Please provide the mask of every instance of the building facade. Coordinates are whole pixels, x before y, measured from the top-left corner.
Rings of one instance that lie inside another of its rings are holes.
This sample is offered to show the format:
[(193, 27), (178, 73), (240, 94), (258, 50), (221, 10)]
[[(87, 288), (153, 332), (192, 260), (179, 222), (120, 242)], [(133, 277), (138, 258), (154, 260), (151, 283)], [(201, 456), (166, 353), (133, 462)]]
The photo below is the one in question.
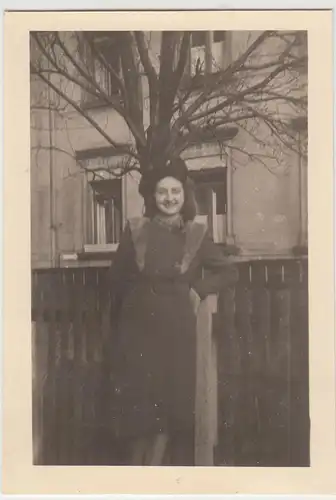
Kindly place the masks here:
[[(125, 159), (109, 146), (99, 132), (77, 111), (59, 102), (49, 87), (32, 77), (31, 86), (31, 252), (33, 268), (100, 265), (106, 264), (117, 247), (121, 232), (127, 219), (142, 213), (143, 203), (138, 191), (139, 177), (134, 171), (120, 178), (112, 175), (111, 167), (123, 164)], [(182, 155), (186, 162), (195, 181), (199, 215), (208, 219), (215, 241), (226, 247), (227, 251), (242, 259), (269, 258), (291, 256), (298, 251), (305, 253), (307, 246), (307, 160), (293, 152), (284, 151), (279, 164), (273, 169), (271, 156), (263, 165), (245, 151), (258, 153), (259, 144), (241, 129), (225, 150), (215, 141), (190, 146)], [(186, 71), (190, 76), (200, 61), (210, 72), (228, 66), (250, 43), (251, 32), (194, 32)], [(124, 121), (114, 110), (73, 87), (64, 90), (92, 116), (104, 132), (120, 142), (131, 142), (131, 135)], [(118, 91), (100, 65), (92, 61), (97, 80), (111, 96)], [(140, 75), (139, 97), (143, 102), (143, 117), (145, 129), (149, 123), (149, 101), (145, 78)], [(116, 72), (120, 71), (120, 60), (104, 38), (104, 32), (100, 32), (102, 48), (106, 53), (110, 64)], [(148, 33), (154, 61), (160, 42), (160, 32)], [(298, 140), (306, 140), (306, 132), (297, 126)], [(293, 117), (296, 124), (304, 122), (304, 118)], [(274, 48), (268, 46), (267, 53), (271, 53)], [(263, 131), (259, 131), (261, 142)]]

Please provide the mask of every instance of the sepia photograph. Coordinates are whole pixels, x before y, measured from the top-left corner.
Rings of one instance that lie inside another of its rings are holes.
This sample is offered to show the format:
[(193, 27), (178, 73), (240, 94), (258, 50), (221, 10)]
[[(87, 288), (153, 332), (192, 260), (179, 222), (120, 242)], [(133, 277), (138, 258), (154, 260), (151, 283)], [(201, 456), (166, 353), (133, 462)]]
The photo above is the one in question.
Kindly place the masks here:
[(4, 132), (3, 471), (3, 493), (21, 495), (266, 495), (319, 495), (336, 493), (335, 277), (334, 252), (333, 78), (332, 11), (322, 10), (213, 10), (203, 11), (90, 11), (6, 12), (4, 16)]
[(32, 384), (32, 465), (99, 466), (310, 467), (308, 236), (308, 47), (306, 30), (250, 30), (220, 31), (29, 31), (30, 89), (31, 286)]

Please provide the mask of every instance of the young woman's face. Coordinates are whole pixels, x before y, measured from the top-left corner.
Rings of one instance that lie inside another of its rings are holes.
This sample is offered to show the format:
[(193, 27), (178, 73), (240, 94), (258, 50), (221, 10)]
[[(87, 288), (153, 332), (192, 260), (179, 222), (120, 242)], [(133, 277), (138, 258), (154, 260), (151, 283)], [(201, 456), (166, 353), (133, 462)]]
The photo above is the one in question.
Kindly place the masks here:
[(178, 180), (172, 177), (165, 177), (157, 183), (154, 195), (156, 204), (159, 211), (166, 215), (170, 215), (170, 216), (178, 214), (181, 210), (183, 206), (184, 202), (184, 191), (182, 183)]

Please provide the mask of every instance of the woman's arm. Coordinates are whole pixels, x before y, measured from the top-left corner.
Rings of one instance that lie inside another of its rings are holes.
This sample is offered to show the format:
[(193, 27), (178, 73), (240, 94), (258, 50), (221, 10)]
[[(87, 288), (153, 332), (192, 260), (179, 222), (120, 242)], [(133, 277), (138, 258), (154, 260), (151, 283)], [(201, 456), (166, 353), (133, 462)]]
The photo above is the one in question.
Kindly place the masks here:
[(238, 269), (228, 260), (219, 246), (215, 244), (211, 236), (208, 233), (204, 238), (199, 253), (201, 266), (205, 269), (204, 276), (193, 284), (193, 289), (197, 292), (201, 299), (203, 299), (210, 294), (217, 293), (222, 289), (232, 285), (238, 280)]
[[(117, 326), (123, 300), (134, 275), (136, 271), (135, 264), (135, 254), (129, 224), (127, 224), (121, 236), (119, 244), (112, 263), (105, 276), (104, 283), (105, 292), (104, 293), (103, 316), (104, 328), (109, 329), (111, 325)], [(114, 304), (112, 310), (110, 309), (111, 303), (110, 297), (113, 297), (112, 303)]]
[(129, 224), (127, 224), (121, 236), (119, 244), (111, 265), (107, 273), (106, 286), (111, 290), (119, 293), (126, 289), (129, 283), (136, 272), (135, 255), (133, 243)]

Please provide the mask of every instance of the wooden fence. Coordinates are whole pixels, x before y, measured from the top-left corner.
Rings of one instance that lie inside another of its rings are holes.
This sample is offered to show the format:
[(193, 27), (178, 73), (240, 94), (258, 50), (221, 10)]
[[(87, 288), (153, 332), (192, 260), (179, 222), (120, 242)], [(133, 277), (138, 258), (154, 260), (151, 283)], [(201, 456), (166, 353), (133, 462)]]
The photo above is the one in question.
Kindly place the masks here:
[[(221, 293), (218, 298), (217, 312), (213, 316), (212, 332), (217, 346), (217, 442), (214, 464), (232, 466), (309, 466), (308, 333), (308, 277), (307, 262), (299, 260), (272, 261), (259, 261), (239, 264), (239, 280), (236, 286)], [(109, 431), (108, 401), (110, 397), (110, 350), (113, 346), (113, 299), (111, 295), (110, 327), (103, 327), (103, 305), (106, 301), (104, 289), (101, 285), (105, 268), (80, 268), (76, 269), (54, 269), (34, 271), (32, 278), (33, 370), (33, 412), (34, 464), (87, 465), (110, 465), (122, 463), (122, 454)]]

